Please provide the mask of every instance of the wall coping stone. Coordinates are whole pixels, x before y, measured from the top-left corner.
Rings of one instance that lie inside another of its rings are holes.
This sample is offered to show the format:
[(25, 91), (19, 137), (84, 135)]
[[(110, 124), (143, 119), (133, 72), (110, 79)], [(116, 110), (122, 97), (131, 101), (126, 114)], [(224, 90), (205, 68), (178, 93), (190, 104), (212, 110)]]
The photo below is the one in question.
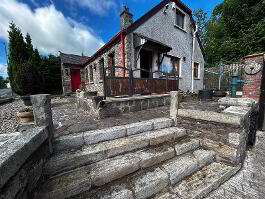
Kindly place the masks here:
[(139, 100), (150, 99), (159, 98), (170, 97), (170, 94), (163, 94), (159, 95), (155, 95), (141, 96), (137, 96), (122, 98), (113, 98), (105, 100), (102, 100), (106, 103), (119, 102), (132, 101)]
[(239, 106), (252, 107), (256, 105), (257, 103), (254, 99), (246, 98), (237, 98), (225, 97), (223, 98), (222, 98), (218, 100), (218, 104), (222, 105), (231, 106)]
[(178, 116), (183, 117), (194, 118), (192, 119), (203, 120), (213, 122), (223, 123), (228, 124), (237, 125), (241, 125), (243, 124), (244, 116), (235, 115), (233, 114), (219, 113), (211, 111), (192, 110), (190, 109), (179, 109), (178, 112)]
[(7, 181), (17, 172), (30, 156), (32, 154), (44, 143), (44, 141), (48, 139), (48, 131), (47, 127), (37, 127), (28, 130), (14, 137), (14, 139), (10, 139), (2, 144), (3, 145), (0, 145), (0, 181), (0, 189), (4, 186)]

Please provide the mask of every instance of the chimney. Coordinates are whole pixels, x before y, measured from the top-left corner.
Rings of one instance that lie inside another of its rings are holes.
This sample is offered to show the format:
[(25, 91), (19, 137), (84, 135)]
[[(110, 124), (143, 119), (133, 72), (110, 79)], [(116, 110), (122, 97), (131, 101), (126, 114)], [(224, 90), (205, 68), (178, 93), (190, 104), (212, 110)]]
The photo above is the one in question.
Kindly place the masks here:
[(133, 14), (129, 13), (129, 8), (126, 6), (122, 7), (124, 8), (121, 14), (120, 15), (120, 26), (121, 30), (123, 30), (129, 27), (133, 22)]

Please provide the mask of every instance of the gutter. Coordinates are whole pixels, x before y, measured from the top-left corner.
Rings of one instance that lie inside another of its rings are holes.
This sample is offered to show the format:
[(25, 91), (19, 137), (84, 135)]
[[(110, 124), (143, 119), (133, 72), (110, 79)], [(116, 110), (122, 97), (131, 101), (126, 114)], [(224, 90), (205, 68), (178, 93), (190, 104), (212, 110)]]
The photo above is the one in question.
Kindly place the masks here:
[(195, 30), (193, 34), (193, 44), (192, 59), (192, 83), (191, 88), (192, 86), (191, 91), (193, 94), (194, 92), (194, 62), (195, 52), (195, 48), (196, 36), (198, 29), (198, 25), (195, 25)]

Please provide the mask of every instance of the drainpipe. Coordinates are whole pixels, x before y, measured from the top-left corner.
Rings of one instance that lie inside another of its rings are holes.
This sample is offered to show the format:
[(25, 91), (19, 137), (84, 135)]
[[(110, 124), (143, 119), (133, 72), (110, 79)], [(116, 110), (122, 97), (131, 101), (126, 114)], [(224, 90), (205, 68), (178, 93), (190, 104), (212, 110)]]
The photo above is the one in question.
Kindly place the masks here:
[(195, 49), (196, 35), (196, 34), (198, 30), (198, 26), (196, 24), (195, 29), (195, 30), (193, 34), (193, 44), (192, 59), (192, 86), (191, 91), (193, 94), (194, 90), (194, 63)]
[[(121, 37), (120, 52), (121, 57), (120, 62), (121, 66), (125, 68), (125, 55), (124, 48), (125, 48), (124, 37), (123, 32), (124, 34), (123, 30), (121, 33)], [(124, 77), (125, 75), (125, 70), (124, 68), (123, 75)]]

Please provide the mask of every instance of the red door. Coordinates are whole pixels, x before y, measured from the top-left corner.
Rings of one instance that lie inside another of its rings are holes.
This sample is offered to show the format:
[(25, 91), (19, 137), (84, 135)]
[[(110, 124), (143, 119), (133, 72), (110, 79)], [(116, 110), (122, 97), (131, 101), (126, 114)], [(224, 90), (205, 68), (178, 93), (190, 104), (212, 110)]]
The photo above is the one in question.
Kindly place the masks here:
[(80, 89), (80, 70), (71, 70), (71, 75), (72, 87), (72, 91), (74, 92), (78, 89)]

